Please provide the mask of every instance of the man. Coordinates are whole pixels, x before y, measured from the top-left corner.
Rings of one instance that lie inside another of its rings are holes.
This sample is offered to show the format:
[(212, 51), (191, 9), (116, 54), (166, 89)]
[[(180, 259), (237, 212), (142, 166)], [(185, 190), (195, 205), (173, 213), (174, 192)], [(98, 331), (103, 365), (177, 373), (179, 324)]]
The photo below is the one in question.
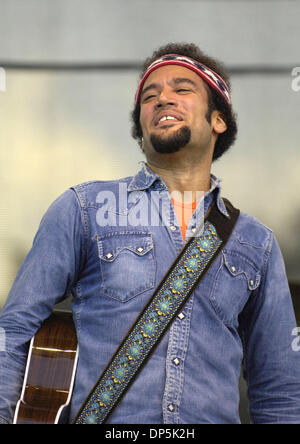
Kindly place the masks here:
[[(225, 221), (230, 219), (229, 210), (221, 197), (220, 182), (210, 173), (212, 161), (222, 155), (234, 142), (236, 134), (236, 120), (232, 110), (228, 75), (220, 63), (204, 54), (193, 44), (170, 44), (159, 49), (145, 63), (136, 95), (133, 117), (133, 136), (138, 140), (147, 160), (136, 176), (113, 181), (80, 184), (67, 191), (53, 203), (42, 220), (32, 248), (20, 270), (1, 315), (0, 326), (5, 332), (5, 351), (1, 352), (0, 371), (0, 416), (3, 422), (11, 420), (20, 391), (26, 357), (26, 345), (57, 302), (71, 292), (73, 296), (72, 308), (79, 342), (79, 359), (71, 406), (70, 421), (77, 417), (77, 413), (120, 343), (185, 244), (193, 235), (203, 216), (215, 205), (216, 211)], [(296, 324), (282, 257), (272, 231), (248, 215), (241, 212), (230, 238), (184, 305), (117, 407), (108, 419), (108, 423), (171, 423), (239, 423), (239, 379), (241, 364), (247, 381), (251, 416), (254, 423), (300, 423), (300, 355), (292, 349), (292, 332)], [(128, 366), (139, 352), (145, 338), (153, 335), (149, 324), (132, 345), (126, 364), (115, 369), (111, 383), (118, 385), (124, 382)], [(91, 411), (84, 417), (87, 423), (97, 422), (97, 413), (112, 392), (109, 384), (106, 391), (98, 396)], [(176, 288), (171, 289), (153, 319), (153, 327), (176, 298)]]

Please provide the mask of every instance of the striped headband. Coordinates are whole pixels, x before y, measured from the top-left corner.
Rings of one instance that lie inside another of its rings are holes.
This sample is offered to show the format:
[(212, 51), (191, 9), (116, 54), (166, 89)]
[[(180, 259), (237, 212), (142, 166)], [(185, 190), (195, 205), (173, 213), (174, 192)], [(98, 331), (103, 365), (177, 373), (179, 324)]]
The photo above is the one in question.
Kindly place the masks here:
[(140, 82), (138, 88), (135, 98), (135, 106), (137, 106), (139, 102), (144, 84), (149, 75), (155, 70), (163, 66), (172, 64), (182, 66), (187, 68), (193, 71), (199, 75), (202, 79), (219, 93), (225, 100), (229, 104), (231, 104), (231, 98), (229, 89), (227, 85), (223, 79), (216, 73), (208, 67), (193, 59), (188, 57), (174, 54), (167, 54), (156, 60), (151, 64), (150, 64)]

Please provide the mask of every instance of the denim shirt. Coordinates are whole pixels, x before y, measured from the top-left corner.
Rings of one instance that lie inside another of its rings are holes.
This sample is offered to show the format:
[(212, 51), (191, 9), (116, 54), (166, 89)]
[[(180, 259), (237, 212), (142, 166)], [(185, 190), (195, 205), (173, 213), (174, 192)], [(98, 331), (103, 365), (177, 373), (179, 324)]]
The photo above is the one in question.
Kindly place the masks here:
[[(27, 354), (27, 344), (40, 326), (42, 321), (50, 315), (55, 304), (72, 293), (72, 308), (79, 344), (79, 357), (71, 405), (70, 421), (72, 420), (121, 341), (183, 247), (183, 241), (179, 224), (175, 216), (166, 184), (144, 164), (137, 176), (111, 181), (92, 181), (75, 186), (63, 193), (49, 208), (42, 220), (31, 249), (18, 273), (0, 317), (0, 417), (2, 422), (11, 421), (16, 403), (19, 397)], [(241, 212), (238, 221), (228, 242), (170, 327), (151, 357), (109, 419), (109, 423), (187, 424), (208, 423), (239, 423), (239, 376), (242, 367), (247, 382), (251, 418), (254, 423), (300, 423), (300, 356), (293, 344), (296, 323), (282, 256), (272, 231), (250, 216)], [(189, 223), (186, 240), (191, 236), (199, 218), (215, 200), (219, 211), (228, 216), (221, 194), (219, 181), (211, 175), (211, 188), (200, 202)]]

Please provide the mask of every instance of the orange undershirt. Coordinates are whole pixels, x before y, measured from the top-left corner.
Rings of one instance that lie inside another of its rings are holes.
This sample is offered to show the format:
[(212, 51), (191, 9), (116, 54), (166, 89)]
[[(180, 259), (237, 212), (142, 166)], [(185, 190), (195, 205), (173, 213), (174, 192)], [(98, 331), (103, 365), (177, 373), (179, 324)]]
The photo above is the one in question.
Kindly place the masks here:
[(184, 203), (179, 201), (175, 201), (173, 198), (171, 199), (173, 204), (175, 213), (182, 232), (183, 239), (185, 242), (186, 231), (190, 220), (199, 202), (195, 201), (188, 203)]

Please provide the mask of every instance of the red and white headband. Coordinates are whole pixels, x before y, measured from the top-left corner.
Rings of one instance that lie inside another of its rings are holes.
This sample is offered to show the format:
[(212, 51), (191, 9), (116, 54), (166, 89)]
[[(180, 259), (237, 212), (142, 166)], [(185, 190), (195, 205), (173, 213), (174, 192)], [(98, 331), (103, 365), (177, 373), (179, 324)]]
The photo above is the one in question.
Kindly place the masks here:
[(230, 106), (231, 102), (231, 97), (229, 89), (227, 85), (223, 79), (216, 73), (208, 67), (193, 59), (188, 57), (174, 54), (167, 54), (156, 60), (151, 64), (150, 64), (140, 82), (138, 88), (135, 99), (135, 106), (137, 106), (139, 102), (144, 84), (149, 75), (155, 70), (163, 66), (172, 64), (182, 66), (187, 68), (193, 71), (199, 75), (204, 81), (218, 92), (225, 100)]

